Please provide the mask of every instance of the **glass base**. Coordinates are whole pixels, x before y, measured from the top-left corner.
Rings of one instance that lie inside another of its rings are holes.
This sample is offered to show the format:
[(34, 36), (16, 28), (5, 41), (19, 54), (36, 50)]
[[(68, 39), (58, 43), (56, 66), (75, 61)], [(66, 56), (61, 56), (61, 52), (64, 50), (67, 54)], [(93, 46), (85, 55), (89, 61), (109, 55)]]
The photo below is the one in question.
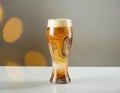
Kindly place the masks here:
[(56, 80), (52, 78), (50, 78), (50, 82), (54, 84), (66, 84), (71, 82), (71, 80), (68, 76), (68, 78), (62, 79), (58, 79)]

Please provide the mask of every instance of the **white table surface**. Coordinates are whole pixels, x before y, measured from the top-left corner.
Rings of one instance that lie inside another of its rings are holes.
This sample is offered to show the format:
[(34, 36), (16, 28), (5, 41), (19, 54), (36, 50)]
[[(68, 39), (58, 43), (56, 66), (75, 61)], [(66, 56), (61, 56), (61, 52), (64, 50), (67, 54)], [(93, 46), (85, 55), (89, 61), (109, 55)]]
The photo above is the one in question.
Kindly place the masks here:
[(53, 84), (49, 83), (49, 79), (51, 74), (51, 67), (0, 67), (0, 93), (120, 93), (120, 68), (118, 67), (69, 67), (69, 72), (72, 82), (69, 84)]

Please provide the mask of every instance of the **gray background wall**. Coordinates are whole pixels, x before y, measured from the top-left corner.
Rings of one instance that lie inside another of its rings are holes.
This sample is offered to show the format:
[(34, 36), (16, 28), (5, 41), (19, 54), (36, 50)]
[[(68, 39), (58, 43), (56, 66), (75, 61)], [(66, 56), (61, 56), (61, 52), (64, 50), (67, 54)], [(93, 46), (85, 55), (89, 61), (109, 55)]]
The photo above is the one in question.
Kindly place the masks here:
[[(72, 50), (69, 59), (69, 65), (72, 66), (120, 66), (120, 0), (0, 0), (0, 5), (2, 6), (3, 12), (4, 15), (0, 24), (0, 65), (5, 65), (8, 60), (13, 61), (18, 63), (21, 65), (25, 65), (24, 58), (26, 53), (32, 50), (42, 54), (46, 61), (47, 61), (47, 65), (51, 65), (50, 55), (49, 52), (45, 35), (45, 33), (47, 25), (47, 20), (50, 18), (68, 18), (72, 19), (73, 25), (74, 34), (74, 38)], [(6, 23), (11, 17), (16, 17), (20, 19), (22, 21), (23, 27), (23, 31), (21, 36), (16, 42), (12, 43), (5, 42), (3, 38), (3, 30)]]

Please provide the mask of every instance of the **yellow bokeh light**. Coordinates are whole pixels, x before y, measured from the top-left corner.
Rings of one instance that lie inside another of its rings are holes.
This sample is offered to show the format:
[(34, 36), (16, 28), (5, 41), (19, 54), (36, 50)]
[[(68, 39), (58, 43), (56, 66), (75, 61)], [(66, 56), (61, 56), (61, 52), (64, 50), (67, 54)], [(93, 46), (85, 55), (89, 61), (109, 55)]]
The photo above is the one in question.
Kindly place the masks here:
[(24, 59), (26, 67), (27, 66), (46, 66), (47, 64), (47, 63), (44, 57), (41, 53), (35, 51), (31, 51), (26, 54)]
[(7, 61), (5, 65), (6, 66), (20, 66), (20, 64), (16, 62), (12, 61)]
[(0, 6), (0, 24), (2, 22), (3, 18), (3, 9), (1, 4)]
[(18, 18), (14, 17), (10, 19), (9, 19), (5, 25), (3, 31), (3, 38), (6, 42), (11, 43), (16, 42), (14, 41), (18, 40), (22, 33), (23, 29), (22, 21)]

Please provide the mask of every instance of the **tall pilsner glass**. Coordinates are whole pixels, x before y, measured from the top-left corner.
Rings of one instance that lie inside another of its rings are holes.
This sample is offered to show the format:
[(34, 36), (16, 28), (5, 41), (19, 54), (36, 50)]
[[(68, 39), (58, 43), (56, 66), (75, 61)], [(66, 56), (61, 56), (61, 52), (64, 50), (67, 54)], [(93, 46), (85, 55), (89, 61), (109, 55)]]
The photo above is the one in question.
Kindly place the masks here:
[(52, 61), (52, 71), (50, 81), (52, 83), (62, 84), (69, 83), (71, 80), (69, 76), (68, 69), (68, 57), (71, 49), (73, 36), (72, 25), (72, 23), (70, 19), (49, 19), (48, 22), (47, 30), (46, 35), (48, 42), (50, 53)]

